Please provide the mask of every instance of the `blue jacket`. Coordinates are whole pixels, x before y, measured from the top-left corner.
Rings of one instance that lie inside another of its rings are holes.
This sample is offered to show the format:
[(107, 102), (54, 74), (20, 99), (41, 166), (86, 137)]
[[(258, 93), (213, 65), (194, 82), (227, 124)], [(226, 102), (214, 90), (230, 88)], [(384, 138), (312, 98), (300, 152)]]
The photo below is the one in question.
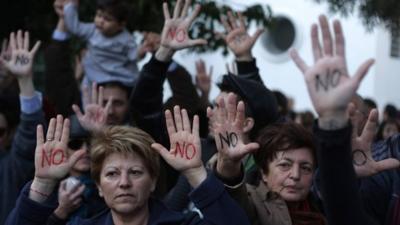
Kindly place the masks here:
[(14, 136), (11, 148), (9, 151), (0, 150), (0, 224), (3, 224), (8, 215), (15, 205), (16, 200), (20, 191), (26, 182), (32, 179), (34, 172), (34, 158), (36, 142), (36, 126), (39, 124), (45, 124), (44, 113), (40, 110), (31, 114), (21, 113), (21, 119), (16, 132)]
[[(187, 215), (167, 209), (165, 205), (158, 200), (150, 199), (149, 205), (150, 215), (148, 225), (159, 225), (163, 224), (176, 225), (198, 225), (202, 224), (225, 225), (245, 225), (250, 224), (242, 208), (233, 201), (225, 190), (223, 184), (216, 179), (211, 173), (204, 182), (190, 193), (190, 198), (194, 203), (199, 212), (192, 212)], [(28, 183), (23, 190), (17, 202), (16, 208), (12, 211), (5, 225), (40, 225), (45, 224), (47, 219), (55, 209), (57, 205), (49, 203), (40, 204), (28, 198), (29, 193), (30, 183)], [(74, 221), (73, 225), (113, 225), (111, 213), (109, 209), (90, 219)]]

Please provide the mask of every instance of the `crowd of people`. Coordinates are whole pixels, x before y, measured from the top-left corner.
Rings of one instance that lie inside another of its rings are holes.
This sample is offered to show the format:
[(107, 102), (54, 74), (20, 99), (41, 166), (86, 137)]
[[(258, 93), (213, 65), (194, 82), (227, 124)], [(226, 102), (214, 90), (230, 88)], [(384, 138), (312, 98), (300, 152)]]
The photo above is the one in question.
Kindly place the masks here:
[[(269, 89), (262, 79), (251, 49), (264, 30), (258, 28), (252, 36), (248, 33), (244, 16), (238, 12), (229, 12), (221, 17), (221, 25), (226, 32), (220, 35), (235, 58), (236, 70), (228, 70), (217, 85), (220, 92), (214, 101), (209, 100), (212, 70), (200, 58), (196, 63), (195, 83), (185, 67), (172, 59), (176, 52), (198, 45), (207, 45), (207, 40), (190, 38), (189, 30), (202, 8), (198, 3), (193, 8), (190, 0), (178, 0), (172, 10), (166, 1), (162, 5), (165, 22), (161, 34), (146, 33), (138, 46), (126, 26), (129, 11), (123, 0), (98, 0), (93, 24), (79, 21), (77, 0), (54, 0), (54, 9), (59, 19), (50, 43), (44, 48), (45, 74), (45, 93), (37, 91), (33, 82), (33, 63), (42, 42), (38, 41), (31, 48), (29, 32), (20, 30), (10, 34), (9, 40), (3, 42), (0, 60), (0, 224), (13, 225), (103, 224), (108, 225), (148, 224), (279, 225), (400, 225), (400, 135), (399, 114), (395, 106), (387, 105), (380, 122), (376, 103), (357, 94), (357, 90), (373, 63), (373, 59), (366, 60), (353, 75), (347, 70), (344, 35), (340, 22), (336, 19), (331, 26), (326, 16), (321, 15), (311, 29), (312, 52), (314, 61), (310, 64), (304, 61), (294, 48), (290, 50), (291, 59), (302, 73), (316, 116), (311, 111), (295, 112), (292, 100), (279, 91)], [(84, 40), (87, 45), (79, 54), (74, 67), (71, 62), (72, 53), (69, 47), (73, 35)], [(163, 85), (166, 80), (170, 83), (173, 96), (163, 103)], [(147, 54), (152, 54), (150, 59), (140, 70), (137, 64)]]

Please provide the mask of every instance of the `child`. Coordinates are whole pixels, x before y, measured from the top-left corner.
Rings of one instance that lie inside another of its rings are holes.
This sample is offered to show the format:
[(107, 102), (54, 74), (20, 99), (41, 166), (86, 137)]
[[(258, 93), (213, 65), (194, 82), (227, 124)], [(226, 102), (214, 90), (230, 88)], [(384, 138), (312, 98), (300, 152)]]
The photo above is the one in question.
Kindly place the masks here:
[(125, 28), (129, 12), (129, 8), (123, 0), (98, 0), (96, 14), (94, 19), (94, 23), (83, 23), (78, 20), (77, 5), (77, 0), (66, 0), (64, 7), (64, 18), (67, 29), (72, 34), (84, 39), (87, 43), (88, 50), (83, 60), (83, 66), (85, 74), (83, 85), (89, 86), (93, 82), (102, 83), (112, 81), (119, 81), (128, 86), (133, 86), (138, 74), (138, 68), (136, 63), (137, 59), (137, 47), (133, 37)]

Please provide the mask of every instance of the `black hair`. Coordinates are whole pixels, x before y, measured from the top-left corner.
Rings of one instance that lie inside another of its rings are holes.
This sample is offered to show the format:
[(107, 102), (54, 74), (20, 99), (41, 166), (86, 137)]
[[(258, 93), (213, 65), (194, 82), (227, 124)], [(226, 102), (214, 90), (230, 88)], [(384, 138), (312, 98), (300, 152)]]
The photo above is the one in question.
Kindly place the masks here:
[(130, 14), (130, 8), (131, 8), (128, 3), (124, 0), (97, 0), (97, 9), (101, 10), (109, 14), (115, 18), (118, 22), (127, 22)]
[(397, 115), (397, 110), (395, 106), (391, 104), (387, 104), (385, 107), (384, 112), (387, 114), (388, 118), (392, 119), (396, 119)]

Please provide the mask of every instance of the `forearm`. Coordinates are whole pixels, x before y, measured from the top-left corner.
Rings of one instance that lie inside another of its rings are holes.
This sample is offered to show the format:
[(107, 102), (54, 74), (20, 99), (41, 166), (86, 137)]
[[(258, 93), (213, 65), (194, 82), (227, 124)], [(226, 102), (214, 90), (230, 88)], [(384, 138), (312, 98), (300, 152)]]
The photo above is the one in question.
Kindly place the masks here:
[[(360, 198), (356, 176), (352, 163), (351, 148), (351, 128), (347, 121), (346, 127), (332, 129), (331, 123), (322, 123), (318, 122), (319, 126), (314, 128), (316, 136), (318, 152), (317, 153), (321, 177), (321, 190), (328, 220), (331, 225), (358, 224), (375, 224), (365, 212)], [(331, 130), (322, 129), (327, 128)]]
[(32, 78), (32, 71), (31, 74), (25, 77), (18, 78), (18, 82), (20, 90), (20, 96), (26, 97), (29, 98), (33, 97), (35, 94), (35, 90)]

